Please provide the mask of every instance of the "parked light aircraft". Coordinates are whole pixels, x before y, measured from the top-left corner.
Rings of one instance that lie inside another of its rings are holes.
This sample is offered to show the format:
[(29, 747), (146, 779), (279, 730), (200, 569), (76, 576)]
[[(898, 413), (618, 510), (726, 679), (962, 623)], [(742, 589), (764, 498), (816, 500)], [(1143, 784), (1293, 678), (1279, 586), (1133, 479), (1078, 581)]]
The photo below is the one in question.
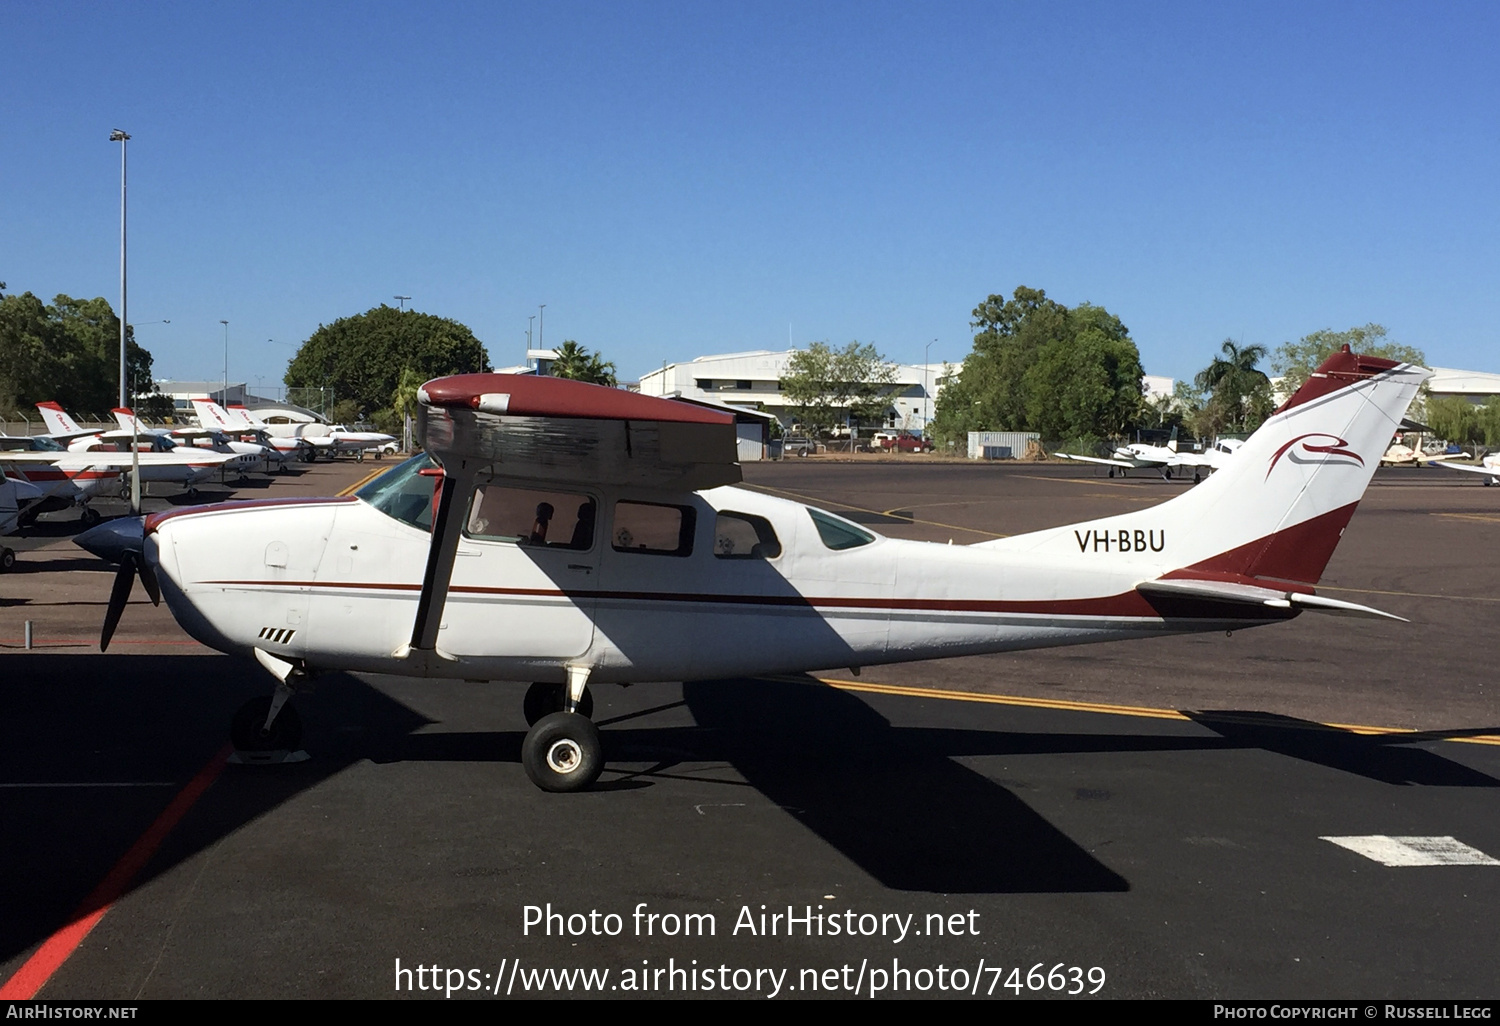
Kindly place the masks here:
[(375, 450), (378, 458), (386, 451), (393, 451), (397, 441), (393, 436), (384, 433), (351, 431), (344, 425), (312, 424), (308, 423), (273, 425), (265, 423), (242, 406), (231, 407), (231, 412), (243, 417), (253, 427), (263, 429), (276, 436), (300, 438), (313, 447), (308, 459), (315, 459), (320, 455), (330, 459), (340, 454), (354, 454), (362, 461), (366, 451)]
[(1439, 457), (1429, 457), (1424, 462), (1453, 470), (1484, 475), (1483, 485), (1488, 486), (1500, 484), (1500, 454), (1487, 454), (1479, 464), (1466, 464), (1444, 461), (1454, 458), (1446, 455)]
[(548, 791), (588, 788), (604, 765), (599, 733), (588, 717), (590, 684), (751, 676), (1258, 626), (1311, 611), (1399, 619), (1374, 609), (1317, 594), (1314, 588), (1378, 463), (1381, 452), (1429, 370), (1348, 352), (1335, 353), (1206, 483), (1154, 507), (967, 547), (885, 538), (821, 509), (741, 489), (732, 415), (673, 401), (549, 377), (476, 374), (430, 380), (420, 390), (419, 429), (429, 455), (408, 460), (350, 497), (236, 503), (179, 510), (103, 525), (79, 539), (86, 549), (121, 560), (100, 643), (107, 646), (137, 574), (194, 638), (220, 651), (252, 656), (276, 677), (273, 694), (242, 707), (230, 731), (239, 750), (291, 751), (301, 731), (288, 698), (312, 673), (336, 669), (448, 678), (530, 681), (522, 765), (533, 782)]
[(1224, 463), (1243, 443), (1238, 439), (1221, 439), (1205, 452), (1195, 453), (1178, 451), (1175, 427), (1167, 446), (1159, 446), (1143, 443), (1134, 443), (1117, 447), (1108, 458), (1062, 453), (1057, 454), (1060, 458), (1109, 466), (1109, 477), (1122, 476), (1130, 469), (1158, 469), (1164, 478), (1170, 479), (1173, 471), (1192, 468), (1194, 483), (1200, 482), (1205, 469), (1212, 471), (1220, 469)]
[(244, 406), (232, 406), (227, 410), (211, 400), (193, 399), (192, 403), (201, 424), (217, 428), (233, 441), (259, 444), (279, 454), (278, 465), (283, 473), (287, 470), (286, 461), (293, 459), (308, 463), (316, 453), (312, 442), (299, 437), (283, 437), (271, 436), (266, 427), (252, 422)]
[(111, 411), (122, 431), (128, 437), (133, 431), (141, 434), (168, 435), (181, 447), (226, 454), (230, 457), (221, 464), (223, 469), (237, 472), (242, 479), (250, 472), (268, 472), (272, 462), (284, 467), (284, 458), (273, 448), (254, 442), (244, 442), (231, 439), (215, 426), (185, 427), (166, 429), (152, 429), (142, 426), (131, 409), (122, 407)]
[[(22, 526), (27, 513), (44, 500), (45, 493), (42, 488), (28, 481), (10, 477), (0, 471), (0, 536), (12, 534)], [(16, 553), (7, 546), (0, 545), (0, 572), (6, 572), (13, 568), (16, 561)]]

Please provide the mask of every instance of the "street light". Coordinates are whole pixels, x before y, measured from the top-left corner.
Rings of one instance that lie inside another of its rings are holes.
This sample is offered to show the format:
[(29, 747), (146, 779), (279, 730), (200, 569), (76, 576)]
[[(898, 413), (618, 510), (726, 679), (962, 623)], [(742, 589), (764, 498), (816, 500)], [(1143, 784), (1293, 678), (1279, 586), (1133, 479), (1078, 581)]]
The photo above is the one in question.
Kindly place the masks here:
[(536, 315), (530, 315), (528, 319), (528, 328), (526, 334), (528, 356), (532, 346), (532, 329), (533, 323), (536, 319)]
[(121, 142), (120, 257), (120, 309), (119, 406), (127, 407), (126, 340), (127, 308), (127, 227), (126, 210), (127, 152), (130, 135), (119, 129), (111, 130), (109, 140)]
[(928, 425), (930, 421), (931, 399), (929, 387), (930, 371), (930, 347), (938, 341), (936, 337), (924, 347), (924, 403), (923, 436), (924, 442), (928, 437)]
[(404, 302), (412, 300), (410, 296), (396, 295), (392, 297), (398, 300), (398, 311), (404, 311)]
[(537, 342), (539, 349), (544, 348), (544, 312), (546, 304), (539, 305), (539, 318)]
[(223, 396), (222, 401), (223, 405), (227, 407), (229, 403), (228, 390), (229, 335), (228, 330), (228, 320), (221, 319), (220, 323), (224, 326), (224, 342), (225, 340), (224, 357)]

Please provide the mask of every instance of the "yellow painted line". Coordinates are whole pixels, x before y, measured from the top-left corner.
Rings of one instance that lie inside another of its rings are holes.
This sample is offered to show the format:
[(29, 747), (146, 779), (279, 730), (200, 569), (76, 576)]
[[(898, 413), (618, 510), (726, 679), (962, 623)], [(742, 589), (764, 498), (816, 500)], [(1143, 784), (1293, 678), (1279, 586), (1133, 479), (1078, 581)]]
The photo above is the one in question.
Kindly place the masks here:
[(1494, 523), (1500, 523), (1500, 515), (1493, 514), (1471, 513), (1431, 513), (1430, 515), (1447, 518), (1471, 520)]
[[(809, 501), (821, 506), (829, 506), (882, 516), (889, 515), (883, 511), (871, 509), (820, 497), (772, 487), (764, 485), (746, 483), (741, 486), (773, 494), (792, 497), (804, 501)], [(1011, 535), (921, 519), (913, 519), (909, 523), (974, 533), (990, 538), (1005, 538)]]
[(363, 478), (354, 483), (337, 493), (338, 496), (348, 496), (393, 467), (381, 467), (368, 474)]
[(1488, 596), (1463, 596), (1422, 593), (1346, 587), (1337, 587), (1320, 584), (1316, 587), (1320, 592), (1325, 591), (1340, 592), (1358, 594), (1370, 594), (1409, 598), (1450, 600), (1468, 602), (1484, 602), (1495, 603), (1500, 602), (1500, 597)]
[[(1069, 711), (1091, 712), (1145, 718), (1191, 721), (1191, 717), (1177, 710), (1169, 709), (999, 695), (822, 678), (818, 678), (821, 682), (842, 690), (899, 696), (937, 699)], [(1321, 723), (1317, 725), (1368, 736), (1415, 734), (1430, 733), (1409, 728), (1395, 728), (1335, 723)], [(1471, 737), (1452, 737), (1435, 739), (1459, 742), (1500, 746), (1500, 736), (1482, 735)]]
[(1176, 710), (1032, 698), (1019, 696), (1006, 696), (947, 690), (819, 678), (822, 682), (844, 690), (903, 696), (1040, 708), (1068, 711), (1081, 711), (1187, 721), (1191, 718)]

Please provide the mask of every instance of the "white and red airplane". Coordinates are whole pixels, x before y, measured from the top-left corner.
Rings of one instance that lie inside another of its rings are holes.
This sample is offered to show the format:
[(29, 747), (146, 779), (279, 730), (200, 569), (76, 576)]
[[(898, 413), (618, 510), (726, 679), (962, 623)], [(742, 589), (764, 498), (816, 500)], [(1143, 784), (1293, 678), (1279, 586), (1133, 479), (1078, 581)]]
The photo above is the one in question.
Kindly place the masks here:
[(85, 548), (121, 560), (100, 644), (107, 645), (137, 572), (193, 637), (220, 651), (254, 657), (277, 678), (273, 693), (240, 709), (230, 733), (241, 751), (291, 752), (301, 734), (288, 698), (312, 673), (337, 669), (432, 677), (535, 682), (525, 698), (524, 770), (545, 791), (588, 788), (604, 766), (599, 734), (589, 717), (591, 684), (749, 676), (1250, 627), (1286, 620), (1306, 611), (1399, 619), (1371, 608), (1316, 594), (1317, 582), (1427, 369), (1351, 353), (1336, 354), (1206, 482), (1155, 507), (965, 547), (886, 538), (820, 509), (740, 488), (731, 415), (677, 402), (550, 377), (477, 374), (430, 380), (420, 392), (419, 427), (428, 455), (411, 459), (349, 497), (237, 503), (186, 509), (100, 526), (78, 540)]
[(221, 469), (236, 471), (242, 478), (251, 472), (268, 472), (270, 464), (274, 462), (284, 466), (284, 459), (273, 448), (254, 442), (245, 442), (232, 439), (216, 426), (205, 424), (199, 427), (156, 429), (144, 427), (130, 408), (120, 407), (111, 410), (121, 431), (103, 436), (108, 439), (138, 437), (171, 437), (180, 451), (205, 451), (224, 454), (228, 457), (219, 464)]
[(269, 433), (268, 426), (252, 420), (248, 410), (242, 405), (231, 405), (227, 410), (211, 400), (191, 400), (201, 424), (218, 426), (227, 435), (242, 442), (254, 442), (275, 450), (281, 455), (280, 465), (282, 472), (286, 470), (286, 461), (294, 459), (309, 463), (315, 456), (316, 448), (310, 440), (296, 436), (276, 436)]

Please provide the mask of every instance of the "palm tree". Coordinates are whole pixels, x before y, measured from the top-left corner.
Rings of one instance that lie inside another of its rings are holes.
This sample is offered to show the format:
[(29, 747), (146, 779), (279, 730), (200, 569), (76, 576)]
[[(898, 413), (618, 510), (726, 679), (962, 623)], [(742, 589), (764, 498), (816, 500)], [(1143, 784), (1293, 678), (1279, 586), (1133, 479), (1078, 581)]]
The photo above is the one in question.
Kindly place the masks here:
[(556, 351), (556, 357), (552, 363), (551, 374), (556, 377), (582, 381), (614, 387), (617, 383), (613, 362), (602, 361), (598, 354), (593, 354), (573, 340), (566, 340)]
[(1253, 430), (1270, 413), (1272, 404), (1269, 378), (1255, 366), (1268, 355), (1267, 347), (1260, 345), (1242, 346), (1227, 338), (1221, 345), (1222, 356), (1216, 356), (1210, 365), (1195, 377), (1195, 386), (1211, 394), (1210, 406), (1214, 408), (1214, 428), (1240, 431)]

